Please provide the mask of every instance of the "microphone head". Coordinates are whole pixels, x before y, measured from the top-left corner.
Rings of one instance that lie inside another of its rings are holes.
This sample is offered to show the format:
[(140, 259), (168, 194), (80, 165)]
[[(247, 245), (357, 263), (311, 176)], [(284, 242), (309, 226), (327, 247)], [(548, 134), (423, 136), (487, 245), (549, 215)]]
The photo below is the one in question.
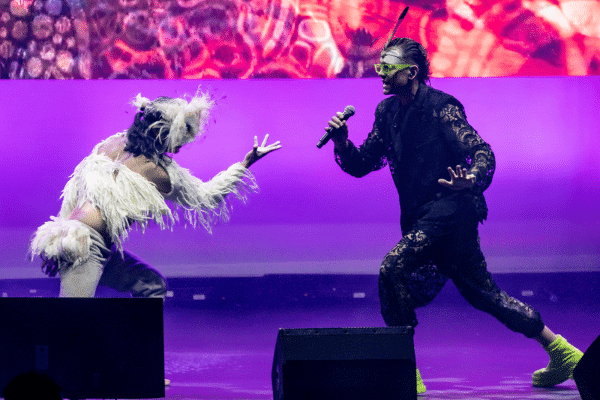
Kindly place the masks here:
[(343, 119), (347, 119), (355, 114), (355, 108), (351, 105), (347, 105), (349, 106), (346, 106), (343, 112), (344, 117), (346, 117)]

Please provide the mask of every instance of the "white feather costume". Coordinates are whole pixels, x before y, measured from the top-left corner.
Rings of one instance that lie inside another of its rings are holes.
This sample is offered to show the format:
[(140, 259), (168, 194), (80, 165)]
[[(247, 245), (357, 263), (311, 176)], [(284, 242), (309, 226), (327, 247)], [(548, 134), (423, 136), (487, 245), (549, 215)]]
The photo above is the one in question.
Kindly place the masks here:
[(137, 222), (143, 231), (151, 220), (155, 222), (163, 229), (170, 226), (178, 220), (180, 210), (186, 221), (195, 227), (200, 223), (209, 233), (216, 220), (228, 221), (230, 205), (226, 196), (230, 194), (245, 202), (247, 193), (258, 189), (255, 179), (249, 170), (237, 163), (217, 175), (210, 181), (204, 182), (194, 176), (186, 169), (181, 167), (173, 160), (168, 164), (163, 166), (169, 175), (172, 191), (163, 197), (154, 184), (117, 161), (97, 152), (104, 142), (96, 146), (90, 155), (80, 162), (71, 176), (62, 193), (63, 202), (59, 215), (38, 228), (31, 244), (31, 255), (43, 255), (49, 258), (61, 255), (64, 259), (72, 262), (84, 260), (87, 256), (89, 247), (89, 234), (85, 225), (78, 221), (67, 219), (72, 211), (88, 201), (100, 210), (111, 240), (121, 252), (122, 241), (126, 239), (132, 223)]
[[(30, 250), (32, 255), (60, 259), (75, 266), (85, 261), (89, 256), (90, 234), (88, 226), (76, 220), (67, 219), (72, 211), (88, 202), (99, 209), (103, 219), (106, 223), (108, 235), (118, 250), (122, 252), (122, 241), (126, 239), (132, 224), (137, 222), (143, 231), (150, 221), (155, 221), (162, 229), (172, 226), (178, 219), (180, 210), (186, 221), (195, 227), (199, 222), (209, 233), (216, 220), (229, 220), (228, 193), (245, 202), (247, 193), (258, 189), (254, 176), (240, 163), (236, 163), (207, 182), (203, 182), (173, 160), (160, 163), (169, 175), (172, 191), (166, 195), (161, 194), (155, 185), (117, 160), (113, 160), (99, 151), (107, 141), (125, 136), (125, 131), (109, 138), (95, 146), (91, 154), (81, 161), (65, 186), (61, 196), (63, 200), (59, 215), (38, 228), (31, 242)], [(160, 129), (169, 128), (169, 149), (191, 142), (202, 128), (212, 103), (207, 96), (195, 97), (189, 103), (181, 99), (171, 99), (159, 102), (152, 102), (138, 95), (134, 102), (138, 109), (153, 107), (163, 113)]]

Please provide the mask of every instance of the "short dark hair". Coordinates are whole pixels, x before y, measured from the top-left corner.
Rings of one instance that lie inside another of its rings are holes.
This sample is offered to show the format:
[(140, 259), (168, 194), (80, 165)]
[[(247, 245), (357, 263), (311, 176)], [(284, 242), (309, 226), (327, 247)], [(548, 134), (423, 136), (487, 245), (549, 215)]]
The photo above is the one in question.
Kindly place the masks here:
[(427, 57), (427, 50), (418, 42), (409, 38), (395, 38), (381, 51), (384, 52), (393, 47), (397, 47), (402, 49), (403, 58), (404, 58), (408, 61), (414, 62), (419, 68), (417, 78), (420, 83), (425, 83), (430, 81), (430, 64)]

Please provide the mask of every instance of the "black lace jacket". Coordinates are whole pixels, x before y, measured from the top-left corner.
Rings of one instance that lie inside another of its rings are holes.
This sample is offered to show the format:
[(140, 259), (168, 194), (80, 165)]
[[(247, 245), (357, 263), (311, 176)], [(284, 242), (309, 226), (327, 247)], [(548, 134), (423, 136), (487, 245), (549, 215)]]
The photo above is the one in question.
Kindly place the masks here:
[[(479, 222), (487, 218), (487, 206), (482, 192), (490, 185), (495, 168), (495, 157), (490, 147), (467, 122), (463, 106), (454, 97), (421, 83), (413, 102), (404, 108), (395, 96), (387, 98), (377, 105), (373, 128), (362, 145), (358, 148), (350, 142), (347, 149), (335, 152), (337, 162), (344, 171), (356, 177), (361, 177), (388, 164), (400, 198), (402, 231), (406, 232), (422, 215), (437, 207), (432, 214), (444, 218), (455, 216), (457, 208), (468, 209)], [(459, 164), (477, 177), (477, 183), (470, 189), (455, 191), (439, 185), (438, 179), (451, 179), (447, 167), (455, 168)]]

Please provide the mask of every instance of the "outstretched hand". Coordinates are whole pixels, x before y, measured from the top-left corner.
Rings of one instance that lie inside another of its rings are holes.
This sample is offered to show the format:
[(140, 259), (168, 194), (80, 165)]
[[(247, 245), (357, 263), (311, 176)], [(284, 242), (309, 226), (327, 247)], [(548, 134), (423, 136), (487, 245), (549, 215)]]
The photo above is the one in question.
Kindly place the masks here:
[(246, 154), (242, 164), (245, 168), (249, 168), (253, 164), (267, 154), (280, 148), (281, 148), (280, 140), (267, 146), (269, 134), (266, 134), (262, 143), (260, 147), (258, 144), (258, 139), (256, 135), (254, 138), (254, 145), (252, 150)]
[(453, 190), (461, 190), (471, 188), (475, 184), (476, 180), (476, 176), (472, 174), (468, 174), (466, 168), (462, 168), (457, 164), (455, 172), (451, 167), (447, 167), (450, 175), (450, 182), (443, 179), (439, 179), (438, 183), (443, 186), (449, 188)]

